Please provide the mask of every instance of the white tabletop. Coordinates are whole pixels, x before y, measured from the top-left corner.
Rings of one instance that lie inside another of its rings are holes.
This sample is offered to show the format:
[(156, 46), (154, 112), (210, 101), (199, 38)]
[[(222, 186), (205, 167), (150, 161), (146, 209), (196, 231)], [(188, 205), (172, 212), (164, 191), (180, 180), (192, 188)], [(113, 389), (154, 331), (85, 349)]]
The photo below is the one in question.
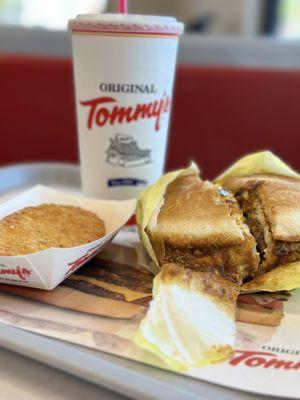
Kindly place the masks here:
[(0, 354), (1, 400), (38, 400), (43, 399), (52, 400), (100, 400), (126, 400), (128, 398), (112, 392), (50, 367), (28, 358), (4, 349), (0, 347)]

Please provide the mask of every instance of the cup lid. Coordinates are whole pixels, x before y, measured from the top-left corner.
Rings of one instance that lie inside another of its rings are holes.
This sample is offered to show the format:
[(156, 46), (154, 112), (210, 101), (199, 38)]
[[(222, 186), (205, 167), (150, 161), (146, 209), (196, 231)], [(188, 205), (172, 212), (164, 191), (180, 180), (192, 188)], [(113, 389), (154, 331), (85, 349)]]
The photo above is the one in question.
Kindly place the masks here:
[(76, 16), (76, 18), (69, 21), (69, 29), (74, 32), (104, 32), (135, 33), (177, 35), (183, 34), (184, 25), (172, 17), (158, 16), (127, 14), (114, 14), (104, 13), (102, 14), (84, 14)]

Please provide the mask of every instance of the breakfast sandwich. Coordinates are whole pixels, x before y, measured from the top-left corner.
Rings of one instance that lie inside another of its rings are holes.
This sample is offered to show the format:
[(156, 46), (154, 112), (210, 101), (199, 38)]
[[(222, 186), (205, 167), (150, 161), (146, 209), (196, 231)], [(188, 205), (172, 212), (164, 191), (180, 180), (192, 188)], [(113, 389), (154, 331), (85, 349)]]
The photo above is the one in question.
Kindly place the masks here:
[[(266, 296), (253, 298), (252, 292), (272, 292), (290, 290), (300, 286), (300, 176), (269, 151), (243, 157), (212, 183), (200, 180), (198, 167), (192, 164), (189, 168), (168, 173), (145, 191), (138, 199), (137, 216), (140, 237), (158, 273), (154, 281), (153, 298), (146, 316), (141, 324), (136, 337), (136, 344), (161, 357), (169, 365), (176, 369), (191, 368), (223, 360), (232, 354), (235, 332), (234, 313), (237, 319), (244, 322), (277, 326), (283, 317), (283, 307)], [(236, 302), (239, 291), (243, 293)], [(209, 331), (213, 325), (215, 330)]]
[(300, 179), (274, 175), (258, 175), (232, 177), (223, 183), (226, 188), (231, 189), (234, 193), (247, 221), (250, 231), (255, 238), (261, 261), (258, 271), (259, 274), (263, 274), (280, 265), (292, 263), (300, 260)]
[(175, 263), (184, 267), (199, 271), (213, 272), (226, 279), (239, 283), (253, 276), (258, 268), (259, 257), (256, 251), (256, 243), (245, 222), (237, 202), (232, 194), (215, 186), (211, 183), (200, 179), (197, 172), (192, 172), (179, 176), (167, 186), (163, 199), (153, 212), (146, 229), (146, 231), (158, 261), (161, 266), (167, 263)]
[(104, 222), (94, 213), (76, 206), (49, 204), (43, 204), (36, 207), (27, 207), (7, 216), (0, 221), (0, 256), (14, 256), (34, 253), (48, 248), (55, 247), (67, 248), (82, 245), (93, 241), (105, 235), (105, 229)]

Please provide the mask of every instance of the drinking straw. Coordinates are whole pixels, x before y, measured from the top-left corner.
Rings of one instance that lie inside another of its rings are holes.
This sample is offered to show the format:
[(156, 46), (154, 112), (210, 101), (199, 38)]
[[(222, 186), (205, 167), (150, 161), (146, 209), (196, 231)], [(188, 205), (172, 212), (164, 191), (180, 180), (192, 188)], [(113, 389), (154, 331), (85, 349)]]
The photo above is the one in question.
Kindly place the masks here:
[(118, 7), (118, 9), (119, 13), (124, 14), (128, 13), (127, 12), (127, 0), (119, 0)]

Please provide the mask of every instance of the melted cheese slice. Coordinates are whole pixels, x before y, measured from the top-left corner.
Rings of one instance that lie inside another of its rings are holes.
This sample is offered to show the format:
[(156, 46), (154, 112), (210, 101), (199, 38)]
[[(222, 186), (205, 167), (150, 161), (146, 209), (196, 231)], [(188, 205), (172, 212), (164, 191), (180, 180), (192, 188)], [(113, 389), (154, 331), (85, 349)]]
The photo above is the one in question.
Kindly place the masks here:
[(131, 289), (113, 284), (107, 282), (101, 281), (97, 279), (89, 277), (75, 275), (71, 275), (68, 279), (70, 279), (76, 281), (83, 281), (110, 291), (116, 293), (124, 295), (125, 299), (129, 302), (133, 301), (150, 296), (149, 292), (147, 294), (131, 290)]

